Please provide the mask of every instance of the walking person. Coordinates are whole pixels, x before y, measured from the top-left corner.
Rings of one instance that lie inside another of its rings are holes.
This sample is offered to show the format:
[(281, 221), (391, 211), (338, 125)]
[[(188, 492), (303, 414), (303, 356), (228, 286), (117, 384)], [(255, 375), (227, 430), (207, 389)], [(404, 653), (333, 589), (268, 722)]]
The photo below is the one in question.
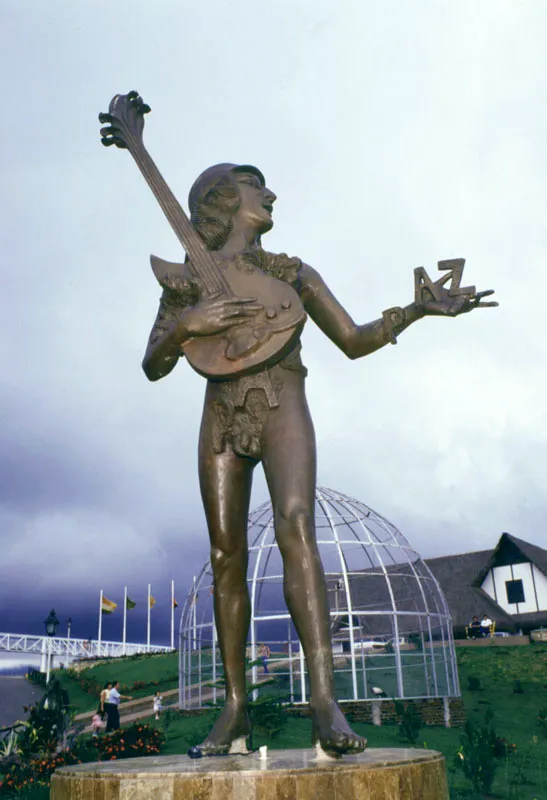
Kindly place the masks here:
[(119, 691), (119, 681), (115, 681), (112, 686), (109, 693), (107, 707), (107, 723), (106, 732), (108, 733), (120, 728), (119, 706), (121, 700), (131, 700), (132, 696), (121, 695)]
[(104, 684), (103, 689), (100, 694), (98, 711), (97, 712), (100, 716), (103, 720), (107, 714), (108, 697), (112, 686), (112, 682), (108, 682)]
[(163, 709), (162, 701), (162, 697), (158, 689), (155, 694), (153, 700), (153, 709), (156, 721), (160, 719), (160, 713)]
[(269, 674), (268, 663), (268, 659), (271, 653), (269, 646), (265, 644), (262, 644), (259, 650), (259, 658), (261, 659), (264, 672), (264, 674)]

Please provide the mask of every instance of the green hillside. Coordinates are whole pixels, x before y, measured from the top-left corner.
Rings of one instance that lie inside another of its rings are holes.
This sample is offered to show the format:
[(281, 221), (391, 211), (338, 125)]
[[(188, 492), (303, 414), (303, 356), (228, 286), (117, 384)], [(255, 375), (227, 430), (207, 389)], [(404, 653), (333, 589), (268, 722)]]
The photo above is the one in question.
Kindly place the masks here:
[[(537, 644), (519, 647), (458, 648), (457, 652), (462, 695), (468, 719), (476, 725), (483, 725), (487, 714), (493, 714), (491, 725), (498, 740), (501, 758), (496, 759), (496, 775), (491, 796), (511, 800), (547, 800), (547, 645)], [(119, 679), (133, 697), (152, 695), (157, 688), (163, 691), (177, 687), (178, 655), (171, 654), (129, 659), (120, 659), (83, 670), (77, 679), (84, 682), (92, 677), (98, 686), (110, 679)], [(453, 798), (486, 797), (470, 791), (469, 784), (455, 765), (463, 731), (456, 728), (422, 727), (415, 746), (439, 750), (446, 756)], [(192, 745), (200, 742), (213, 722), (215, 709), (200, 717), (171, 712), (156, 724), (163, 729), (167, 725), (168, 738), (162, 753), (184, 753)], [(272, 748), (308, 747), (310, 740), (310, 723), (308, 719), (292, 718), (279, 735), (269, 741), (264, 734), (255, 736), (253, 746), (267, 744)], [(356, 730), (366, 736), (371, 747), (405, 747), (397, 725), (374, 726), (355, 722)], [(81, 685), (66, 675), (62, 679), (78, 711), (88, 711), (96, 705), (96, 697), (85, 692)], [(134, 690), (135, 682), (144, 683), (143, 687)]]

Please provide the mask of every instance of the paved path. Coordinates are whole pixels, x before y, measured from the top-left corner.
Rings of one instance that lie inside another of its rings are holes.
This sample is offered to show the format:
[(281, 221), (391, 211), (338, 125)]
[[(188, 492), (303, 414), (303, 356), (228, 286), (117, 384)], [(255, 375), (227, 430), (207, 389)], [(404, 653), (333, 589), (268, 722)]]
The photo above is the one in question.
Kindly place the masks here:
[[(121, 703), (119, 708), (121, 725), (126, 725), (139, 720), (154, 717), (154, 712), (152, 707), (154, 695), (150, 695)], [(178, 688), (161, 692), (165, 706), (168, 706), (179, 709), (178, 698)], [(95, 711), (77, 714), (74, 719), (75, 724), (85, 724), (85, 731), (91, 730), (90, 721)], [(213, 700), (213, 689), (208, 682), (201, 684), (201, 701), (205, 703)], [(270, 675), (262, 675), (257, 679), (256, 684), (269, 683)], [(217, 688), (216, 692), (218, 700), (222, 698), (224, 690)], [(194, 684), (192, 688), (192, 694), (198, 694), (199, 684)]]

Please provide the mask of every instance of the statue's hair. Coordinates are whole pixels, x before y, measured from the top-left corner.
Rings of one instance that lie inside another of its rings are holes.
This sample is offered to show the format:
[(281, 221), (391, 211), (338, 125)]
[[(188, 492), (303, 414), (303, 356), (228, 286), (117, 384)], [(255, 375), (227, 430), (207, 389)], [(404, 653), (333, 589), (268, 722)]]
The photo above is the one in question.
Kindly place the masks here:
[(229, 175), (223, 175), (207, 192), (203, 197), (199, 197), (195, 205), (191, 210), (191, 222), (209, 250), (218, 250), (225, 244), (233, 228), (232, 216), (239, 210), (239, 199), (237, 189)]

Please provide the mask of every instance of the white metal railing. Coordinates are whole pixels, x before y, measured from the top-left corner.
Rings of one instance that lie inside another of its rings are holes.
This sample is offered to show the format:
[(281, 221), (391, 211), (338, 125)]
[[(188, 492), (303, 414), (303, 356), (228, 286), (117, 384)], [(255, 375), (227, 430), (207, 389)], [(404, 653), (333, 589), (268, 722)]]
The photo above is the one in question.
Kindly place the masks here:
[(18, 652), (41, 655), (47, 654), (51, 656), (64, 656), (72, 658), (101, 657), (117, 657), (152, 652), (150, 653), (170, 652), (171, 648), (167, 646), (122, 642), (86, 640), (84, 639), (42, 636), (8, 633), (0, 633), (0, 651), (9, 652)]

